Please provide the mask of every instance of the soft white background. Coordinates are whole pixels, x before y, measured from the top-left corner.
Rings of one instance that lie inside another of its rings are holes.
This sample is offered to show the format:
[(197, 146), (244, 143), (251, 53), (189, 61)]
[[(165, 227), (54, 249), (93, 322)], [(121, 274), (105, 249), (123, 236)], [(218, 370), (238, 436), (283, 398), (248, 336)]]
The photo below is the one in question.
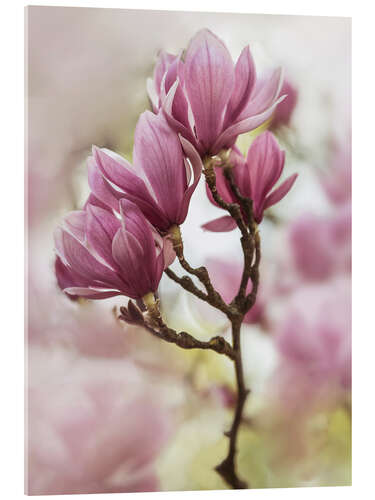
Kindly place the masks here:
[[(372, 97), (375, 88), (373, 54), (374, 42), (373, 9), (370, 2), (363, 1), (349, 2), (326, 0), (310, 2), (261, 0), (263, 2), (236, 1), (180, 0), (179, 2), (138, 0), (134, 2), (108, 0), (110, 1), (48, 2), (30, 2), (32, 4), (98, 7), (217, 11), (280, 14), (353, 16), (353, 160), (354, 246), (353, 329), (354, 413), (353, 488), (333, 488), (281, 490), (260, 490), (237, 492), (216, 492), (128, 494), (126, 498), (213, 498), (252, 498), (256, 499), (317, 498), (375, 498), (374, 455), (375, 450), (374, 373), (375, 350), (373, 308), (374, 256), (373, 208), (374, 173), (373, 134), (375, 110)], [(23, 27), (23, 1), (14, 1), (2, 6), (1, 52), (1, 127), (2, 165), (1, 200), (2, 204), (1, 241), (1, 324), (1, 417), (1, 497), (5, 499), (21, 498), (23, 494), (23, 270)], [(110, 495), (98, 495), (98, 498), (117, 498)], [(87, 494), (76, 498), (91, 498)]]

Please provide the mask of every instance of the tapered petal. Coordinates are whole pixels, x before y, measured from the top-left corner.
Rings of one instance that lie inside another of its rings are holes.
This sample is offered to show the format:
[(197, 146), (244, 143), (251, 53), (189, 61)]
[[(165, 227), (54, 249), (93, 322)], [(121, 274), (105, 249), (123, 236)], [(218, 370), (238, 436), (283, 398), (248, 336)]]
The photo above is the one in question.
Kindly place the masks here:
[(118, 201), (123, 195), (119, 192), (115, 190), (103, 176), (100, 171), (94, 159), (91, 156), (88, 160), (88, 180), (90, 188), (96, 198), (100, 200), (103, 204), (114, 210), (118, 212), (119, 208)]
[(260, 78), (257, 81), (247, 106), (243, 110), (240, 116), (240, 120), (245, 119), (251, 116), (257, 115), (263, 112), (267, 109), (279, 98), (283, 80), (283, 73), (282, 68), (278, 68), (268, 74), (264, 75)]
[(185, 126), (189, 128), (188, 108), (188, 104), (183, 87), (184, 69), (184, 65), (180, 58), (176, 58), (171, 64), (165, 74), (161, 84), (160, 103), (164, 101), (169, 91), (176, 81), (179, 81), (181, 84), (177, 86), (173, 99), (172, 110), (173, 117)]
[(83, 209), (86, 210), (87, 206), (90, 205), (98, 206), (99, 207), (109, 211), (111, 214), (112, 212), (112, 208), (107, 205), (103, 203), (92, 193), (90, 193), (84, 205)]
[(137, 205), (123, 198), (120, 202), (120, 210), (123, 222), (123, 226), (127, 232), (131, 233), (141, 245), (145, 261), (141, 263), (150, 270), (151, 274), (154, 268), (156, 252), (155, 249), (155, 241), (152, 229), (149, 223), (146, 219)]
[(247, 157), (247, 167), (249, 172), (252, 198), (256, 204), (260, 200), (264, 200), (266, 196), (280, 177), (284, 166), (285, 154), (279, 147), (277, 142), (272, 133), (266, 131), (256, 138), (249, 149)]
[(227, 232), (232, 230), (236, 228), (237, 226), (235, 220), (230, 216), (224, 216), (217, 219), (211, 221), (201, 226), (203, 229), (212, 232)]
[(154, 71), (154, 79), (156, 91), (159, 96), (160, 93), (161, 85), (163, 78), (169, 67), (177, 58), (177, 56), (168, 53), (164, 51), (160, 51), (158, 55), (158, 59)]
[(256, 77), (255, 65), (250, 50), (248, 46), (243, 49), (235, 67), (235, 82), (234, 89), (227, 107), (225, 121), (225, 127), (233, 122), (239, 115), (247, 104), (254, 86)]
[[(123, 194), (121, 196), (126, 198), (139, 206), (146, 217), (155, 225), (161, 229), (168, 229), (170, 223), (157, 204), (145, 182), (136, 172), (136, 168), (132, 167), (124, 158), (109, 150), (93, 147), (93, 154), (95, 159), (95, 163), (104, 177), (120, 188)], [(102, 185), (102, 181), (96, 181), (96, 184)], [(107, 196), (107, 190), (104, 195)], [(105, 188), (109, 185), (106, 183)]]
[(186, 175), (181, 145), (177, 135), (168, 125), (164, 116), (161, 112), (157, 115), (147, 111), (141, 115), (136, 128), (134, 142), (135, 165), (142, 168), (158, 203), (169, 220), (173, 223), (176, 221), (183, 196), (187, 187), (186, 184)]
[(112, 255), (112, 241), (114, 236), (121, 225), (120, 221), (106, 210), (102, 209), (98, 207), (89, 205), (87, 208), (87, 239), (89, 244), (96, 253), (105, 260), (105, 261), (111, 268), (115, 269), (117, 268)]
[(262, 112), (258, 114), (241, 120), (226, 129), (218, 138), (213, 146), (211, 150), (213, 154), (217, 154), (221, 149), (226, 148), (232, 147), (238, 136), (239, 135), (250, 131), (255, 129), (261, 125), (269, 119), (272, 115), (278, 103), (282, 101), (286, 96), (282, 96), (275, 101), (269, 108)]
[(86, 228), (86, 223), (87, 213), (82, 210), (76, 210), (78, 211), (73, 211), (63, 218), (63, 226), (80, 241), (84, 243), (86, 238), (85, 232)]
[(151, 280), (149, 274), (146, 269), (146, 265), (144, 253), (140, 242), (129, 232), (120, 227), (113, 240), (112, 247), (112, 253), (115, 260), (119, 266), (130, 291), (128, 296), (132, 298), (140, 298), (152, 290)]
[[(193, 181), (187, 189), (184, 194), (180, 213), (176, 223), (181, 224), (185, 221), (186, 218), (191, 197), (198, 184), (201, 174), (203, 168), (203, 164), (199, 154), (189, 141), (180, 136), (180, 139), (183, 150), (188, 159), (191, 165), (185, 160), (186, 168), (190, 170), (190, 165), (192, 169), (193, 173)], [(188, 181), (186, 181), (190, 183), (191, 175), (187, 176)]]
[(162, 100), (162, 110), (164, 114), (169, 125), (175, 132), (180, 134), (196, 146), (200, 153), (202, 152), (202, 148), (199, 142), (196, 137), (192, 132), (192, 128), (189, 121), (189, 126), (182, 123), (174, 117), (173, 112), (174, 98), (175, 100), (178, 88), (181, 84), (180, 80), (178, 78), (168, 92), (164, 100)]
[(155, 113), (157, 113), (159, 108), (159, 96), (156, 89), (154, 80), (151, 78), (147, 78), (146, 83), (146, 88), (152, 109)]
[(232, 58), (224, 43), (208, 30), (204, 29), (197, 33), (188, 46), (185, 59), (185, 87), (194, 118), (197, 138), (208, 152), (221, 130), (225, 109), (231, 95), (234, 85), (234, 70)]
[[(73, 275), (72, 271), (69, 267), (65, 265), (61, 259), (56, 255), (55, 264), (55, 272), (58, 285), (61, 290), (63, 290), (66, 288), (78, 285), (82, 285), (83, 283)], [(78, 296), (71, 295), (68, 297), (72, 300), (77, 300)]]
[(264, 207), (265, 209), (273, 205), (281, 200), (289, 191), (293, 185), (298, 175), (299, 174), (294, 174), (289, 177), (277, 188), (266, 198)]

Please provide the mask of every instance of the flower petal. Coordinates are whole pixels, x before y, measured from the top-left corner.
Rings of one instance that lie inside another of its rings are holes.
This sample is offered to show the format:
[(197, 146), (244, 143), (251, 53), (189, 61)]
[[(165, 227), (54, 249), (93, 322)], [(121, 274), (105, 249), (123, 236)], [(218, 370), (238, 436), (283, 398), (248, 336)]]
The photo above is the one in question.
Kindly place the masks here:
[(232, 230), (236, 228), (237, 226), (236, 222), (234, 220), (231, 216), (224, 216), (219, 218), (218, 218), (202, 225), (201, 227), (205, 230), (212, 232), (227, 232)]
[(188, 127), (176, 119), (173, 114), (173, 108), (174, 100), (176, 96), (178, 88), (181, 84), (179, 79), (177, 79), (168, 92), (164, 100), (162, 100), (162, 110), (170, 127), (177, 133), (181, 134), (184, 137), (197, 147), (197, 149), (201, 152), (199, 145), (199, 143), (196, 138), (191, 129), (191, 126)]
[(269, 76), (265, 75), (258, 79), (254, 88), (250, 100), (240, 116), (240, 120), (262, 113), (270, 107), (280, 95), (283, 81), (283, 73), (282, 68), (276, 68)]
[(154, 82), (156, 91), (159, 96), (160, 94), (161, 84), (164, 76), (168, 69), (171, 64), (179, 57), (161, 50), (158, 55), (158, 59), (154, 71)]
[(232, 92), (234, 84), (234, 71), (233, 62), (230, 54), (223, 42), (208, 30), (204, 29), (198, 32), (191, 41), (186, 52), (185, 63), (185, 88), (194, 118), (197, 138), (202, 144), (206, 151), (210, 151), (215, 140), (220, 133), (224, 117), (224, 112)]
[(80, 242), (85, 243), (86, 237), (85, 233), (86, 227), (86, 219), (87, 215), (85, 211), (81, 210), (76, 210), (78, 211), (73, 211), (63, 218), (63, 227), (65, 228), (79, 240)]
[(249, 149), (246, 162), (250, 177), (251, 193), (253, 201), (258, 205), (261, 200), (263, 201), (269, 192), (276, 183), (280, 177), (284, 166), (285, 156), (285, 152), (281, 151), (276, 140), (271, 132), (266, 131), (256, 138)]
[[(62, 260), (56, 255), (55, 264), (55, 272), (58, 286), (62, 290), (69, 287), (80, 285), (87, 285), (87, 283), (83, 283), (80, 279), (75, 276), (70, 268), (64, 264)], [(78, 297), (72, 295), (68, 297), (72, 300), (76, 300)]]
[(71, 266), (75, 273), (92, 285), (103, 285), (109, 288), (121, 289), (123, 284), (120, 278), (110, 269), (97, 260), (79, 241), (70, 234), (63, 230), (62, 237), (62, 241), (64, 248), (64, 255), (69, 265)]
[(187, 187), (186, 182), (186, 175), (181, 145), (177, 135), (168, 125), (167, 121), (162, 113), (156, 115), (147, 110), (140, 117), (136, 127), (134, 142), (134, 152), (136, 165), (142, 168), (149, 182), (151, 188), (159, 205), (171, 224), (176, 222), (182, 201), (183, 196)]
[(276, 101), (266, 110), (254, 116), (251, 116), (236, 123), (225, 130), (223, 132), (218, 138), (212, 148), (212, 154), (217, 154), (221, 149), (226, 148), (232, 147), (238, 135), (248, 132), (257, 128), (271, 117), (274, 110), (280, 101), (281, 102), (286, 96), (282, 96)]
[(161, 86), (161, 91), (160, 98), (162, 103), (164, 101), (169, 91), (176, 81), (182, 82), (177, 87), (173, 98), (172, 111), (173, 117), (180, 123), (189, 128), (188, 103), (183, 88), (183, 81), (184, 65), (180, 58), (176, 58), (176, 60), (172, 62), (164, 76)]
[(114, 210), (118, 212), (119, 210), (118, 200), (124, 195), (117, 191), (116, 191), (103, 176), (100, 171), (94, 159), (91, 156), (88, 160), (88, 180), (90, 188), (97, 199), (98, 199), (105, 205)]
[(121, 225), (120, 221), (106, 210), (102, 209), (98, 207), (89, 205), (87, 208), (87, 238), (88, 242), (98, 255), (103, 258), (110, 267), (116, 269), (116, 265), (112, 255), (112, 241), (114, 236)]
[[(180, 135), (180, 139), (183, 150), (187, 157), (190, 162), (193, 173), (193, 180), (192, 184), (188, 187), (184, 194), (180, 213), (178, 218), (176, 221), (177, 224), (182, 224), (186, 218), (191, 197), (198, 184), (203, 168), (203, 164), (199, 154), (190, 142), (185, 139)], [(190, 166), (186, 164), (189, 163), (185, 160), (186, 168), (190, 168)], [(188, 176), (189, 182), (191, 177), (192, 176)]]
[(95, 159), (95, 163), (103, 175), (107, 179), (122, 190), (121, 197), (125, 197), (134, 203), (138, 205), (147, 218), (154, 224), (161, 229), (168, 229), (170, 224), (158, 206), (146, 185), (145, 181), (136, 173), (136, 169), (123, 158), (115, 153), (109, 150), (93, 147), (93, 154)]
[(248, 102), (256, 80), (256, 74), (254, 62), (250, 50), (248, 46), (243, 49), (235, 67), (235, 83), (233, 92), (228, 104), (226, 114), (225, 123), (225, 127), (231, 124), (239, 115)]
[(151, 280), (146, 268), (146, 259), (140, 242), (129, 232), (120, 227), (113, 240), (112, 247), (112, 253), (116, 262), (120, 267), (123, 278), (129, 289), (128, 296), (132, 298), (140, 298), (152, 290)]
[(296, 173), (287, 178), (281, 185), (277, 188), (266, 198), (264, 208), (265, 209), (275, 204), (281, 200), (289, 191), (293, 185), (298, 175), (297, 173)]

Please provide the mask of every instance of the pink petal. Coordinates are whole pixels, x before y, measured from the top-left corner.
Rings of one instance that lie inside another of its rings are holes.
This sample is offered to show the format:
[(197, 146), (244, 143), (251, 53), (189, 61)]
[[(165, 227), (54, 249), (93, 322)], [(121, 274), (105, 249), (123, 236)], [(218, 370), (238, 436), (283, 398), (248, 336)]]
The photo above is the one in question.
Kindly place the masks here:
[(235, 83), (233, 92), (227, 107), (225, 123), (225, 128), (233, 122), (242, 111), (248, 102), (255, 83), (256, 76), (255, 65), (248, 45), (243, 49), (235, 67)]
[(221, 129), (223, 121), (223, 114), (232, 92), (234, 84), (234, 70), (232, 58), (224, 43), (205, 28), (197, 33), (188, 46), (185, 59), (185, 87), (194, 118), (197, 138), (202, 144), (206, 151), (210, 150)]
[(123, 198), (120, 202), (120, 210), (125, 230), (133, 235), (141, 245), (146, 261), (144, 265), (150, 267), (148, 268), (153, 269), (155, 261), (155, 238), (153, 234), (153, 229), (137, 205)]
[(177, 56), (168, 53), (164, 51), (160, 51), (158, 56), (158, 60), (155, 66), (154, 73), (154, 78), (155, 88), (158, 95), (160, 95), (161, 84), (164, 76), (172, 62), (176, 60)]
[(123, 195), (119, 192), (114, 189), (103, 177), (94, 159), (91, 156), (88, 160), (88, 180), (90, 188), (97, 199), (98, 199), (105, 205), (118, 212), (119, 210), (118, 201)]
[(275, 204), (281, 200), (289, 191), (293, 185), (298, 175), (299, 174), (293, 174), (288, 178), (277, 188), (266, 198), (264, 208), (265, 209)]
[(242, 112), (240, 116), (240, 121), (251, 116), (258, 115), (270, 107), (275, 101), (279, 97), (283, 81), (283, 73), (281, 68), (277, 68), (268, 76), (264, 76), (257, 80), (256, 84), (248, 104)]
[(177, 80), (172, 86), (169, 91), (162, 103), (162, 110), (170, 127), (177, 133), (181, 134), (184, 137), (199, 148), (195, 135), (192, 132), (190, 126), (188, 127), (176, 119), (173, 114), (173, 106), (174, 100), (176, 96), (178, 87), (182, 84)]
[(181, 82), (181, 85), (177, 85), (173, 100), (172, 109), (173, 117), (179, 122), (189, 128), (188, 109), (188, 103), (183, 88), (183, 83), (182, 81), (183, 77), (184, 65), (180, 58), (176, 58), (170, 66), (164, 76), (161, 87), (161, 102), (163, 102), (172, 86), (177, 80)]
[[(122, 190), (121, 197), (125, 197), (139, 206), (147, 218), (161, 229), (168, 229), (170, 224), (159, 208), (146, 185), (144, 180), (140, 176), (136, 174), (136, 169), (129, 164), (125, 159), (113, 152), (108, 150), (93, 147), (93, 152), (96, 164), (103, 175), (107, 179)], [(103, 188), (97, 180), (96, 183), (100, 185), (102, 190)], [(104, 187), (105, 189), (108, 185), (108, 182)], [(106, 190), (105, 196), (108, 194)]]
[[(193, 172), (193, 182), (188, 188), (185, 193), (183, 197), (183, 201), (180, 213), (176, 223), (180, 224), (184, 222), (186, 218), (191, 197), (193, 193), (196, 188), (200, 178), (203, 167), (202, 161), (199, 154), (190, 142), (180, 136), (181, 144), (185, 154), (190, 161)], [(187, 168), (191, 168), (188, 165)], [(191, 176), (189, 176), (189, 182)]]
[(123, 284), (119, 277), (111, 270), (98, 261), (80, 242), (67, 232), (63, 231), (62, 236), (62, 240), (64, 248), (64, 255), (68, 263), (73, 269), (75, 273), (94, 286), (97, 285), (103, 285), (109, 288), (114, 288), (121, 289)]
[(175, 223), (177, 218), (186, 188), (186, 175), (181, 145), (177, 135), (168, 125), (167, 121), (162, 113), (156, 115), (147, 110), (140, 117), (136, 128), (134, 142), (134, 153), (136, 158), (135, 162), (137, 166), (142, 168), (149, 182), (151, 188), (159, 205), (171, 224)]
[(117, 268), (113, 259), (112, 252), (112, 241), (115, 234), (121, 225), (120, 221), (106, 210), (102, 209), (98, 207), (89, 205), (87, 208), (87, 238), (88, 242), (98, 255), (104, 259), (107, 264), (113, 268)]
[(112, 253), (115, 260), (119, 266), (124, 280), (128, 288), (128, 296), (132, 298), (140, 298), (152, 290), (151, 279), (146, 269), (146, 259), (141, 244), (131, 233), (127, 232), (124, 228), (120, 228), (113, 239), (112, 248)]
[[(70, 287), (77, 285), (83, 285), (82, 280), (77, 279), (73, 274), (70, 268), (64, 264), (62, 260), (57, 256), (55, 260), (55, 272), (58, 285), (61, 290)], [(76, 300), (79, 297), (71, 295), (69, 298), (72, 300)]]
[(201, 226), (203, 229), (212, 232), (227, 232), (232, 230), (236, 228), (238, 226), (237, 225), (233, 218), (229, 216), (224, 216), (217, 219), (211, 221)]
[(225, 130), (219, 137), (212, 148), (212, 154), (217, 154), (221, 149), (231, 147), (234, 143), (238, 135), (248, 132), (257, 128), (271, 117), (274, 110), (280, 101), (281, 102), (284, 98), (286, 96), (282, 96), (276, 101), (267, 109), (259, 114), (251, 116), (236, 123)]
[(80, 241), (84, 243), (86, 238), (85, 234), (86, 226), (86, 219), (87, 215), (85, 211), (77, 210), (78, 211), (73, 211), (63, 218), (63, 226)]
[(252, 198), (258, 205), (262, 202), (280, 177), (284, 166), (285, 157), (285, 153), (281, 151), (275, 138), (272, 133), (266, 131), (256, 138), (249, 149), (247, 157), (247, 167), (249, 172)]

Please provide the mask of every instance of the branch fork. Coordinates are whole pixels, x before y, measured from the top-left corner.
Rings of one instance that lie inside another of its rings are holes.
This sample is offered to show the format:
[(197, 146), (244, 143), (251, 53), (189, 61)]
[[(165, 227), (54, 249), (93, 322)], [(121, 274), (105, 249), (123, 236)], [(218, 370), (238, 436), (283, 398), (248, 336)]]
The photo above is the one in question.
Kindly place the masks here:
[[(236, 468), (237, 441), (239, 428), (242, 420), (244, 407), (249, 391), (245, 386), (241, 350), (240, 332), (243, 318), (255, 303), (259, 284), (260, 238), (256, 222), (254, 220), (251, 200), (243, 196), (234, 181), (227, 154), (223, 152), (217, 156), (205, 158), (203, 171), (208, 186), (216, 203), (230, 214), (235, 221), (241, 233), (241, 241), (244, 263), (240, 286), (236, 296), (228, 305), (213, 286), (207, 269), (203, 266), (195, 268), (188, 263), (184, 255), (184, 246), (179, 225), (172, 226), (168, 234), (181, 267), (187, 274), (179, 276), (169, 268), (164, 271), (166, 275), (190, 293), (224, 313), (230, 322), (232, 331), (232, 342), (230, 343), (220, 336), (213, 337), (208, 341), (200, 341), (187, 332), (177, 332), (166, 325), (161, 317), (158, 301), (151, 292), (142, 298), (147, 313), (143, 313), (131, 300), (126, 307), (120, 308), (121, 314), (120, 318), (130, 323), (141, 325), (153, 335), (167, 342), (172, 343), (184, 349), (207, 349), (228, 357), (234, 364), (237, 389), (237, 398), (233, 420), (230, 429), (223, 433), (229, 440), (227, 456), (215, 469), (228, 485), (235, 489), (245, 489), (250, 486), (239, 477)], [(228, 203), (224, 201), (217, 190), (215, 168), (223, 168), (231, 190), (238, 202)], [(252, 284), (251, 293), (245, 293), (250, 279)], [(191, 276), (196, 277), (202, 287), (196, 285)]]

